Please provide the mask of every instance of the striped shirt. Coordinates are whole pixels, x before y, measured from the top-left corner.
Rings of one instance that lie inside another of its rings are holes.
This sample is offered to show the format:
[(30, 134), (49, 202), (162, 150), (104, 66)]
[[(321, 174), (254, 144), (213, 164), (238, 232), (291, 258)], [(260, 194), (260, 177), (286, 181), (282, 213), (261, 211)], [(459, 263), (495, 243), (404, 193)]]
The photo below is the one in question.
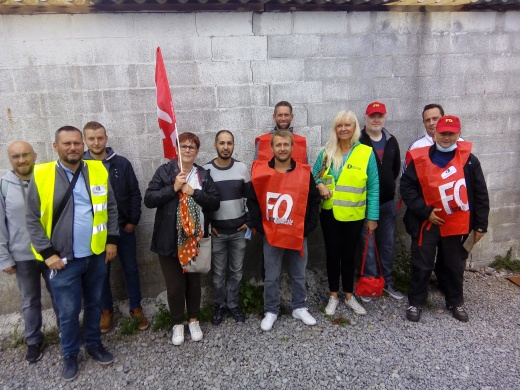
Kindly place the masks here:
[(250, 185), (251, 179), (247, 168), (245, 164), (232, 158), (231, 163), (228, 167), (218, 167), (213, 160), (203, 165), (203, 168), (209, 171), (211, 176), (220, 195), (220, 208), (216, 211), (209, 214), (211, 219), (212, 227), (216, 228), (219, 233), (228, 234), (236, 233), (238, 228), (250, 220), (246, 207), (245, 192), (246, 185)]

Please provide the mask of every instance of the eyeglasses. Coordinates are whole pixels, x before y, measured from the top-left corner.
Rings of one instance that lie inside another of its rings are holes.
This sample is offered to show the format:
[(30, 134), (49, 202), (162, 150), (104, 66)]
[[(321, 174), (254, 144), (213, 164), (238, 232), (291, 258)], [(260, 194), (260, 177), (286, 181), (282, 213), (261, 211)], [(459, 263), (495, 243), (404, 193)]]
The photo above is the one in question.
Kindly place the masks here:
[(25, 160), (32, 156), (32, 153), (25, 153), (21, 154), (11, 155), (10, 158), (11, 159), (15, 161), (21, 160), (19, 159), (22, 158)]
[(196, 150), (197, 148), (193, 146), (187, 145), (182, 145), (181, 144), (180, 149), (184, 151), (189, 151), (191, 152)]

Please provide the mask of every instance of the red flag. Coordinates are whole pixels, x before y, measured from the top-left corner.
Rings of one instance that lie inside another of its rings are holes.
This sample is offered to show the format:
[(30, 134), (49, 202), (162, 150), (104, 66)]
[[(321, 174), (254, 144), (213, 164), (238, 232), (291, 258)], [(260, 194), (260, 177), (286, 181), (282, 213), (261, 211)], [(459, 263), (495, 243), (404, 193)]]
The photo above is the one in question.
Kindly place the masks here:
[(164, 64), (160, 47), (158, 47), (156, 53), (156, 66), (155, 79), (157, 94), (157, 113), (159, 126), (162, 132), (162, 139), (164, 154), (164, 158), (172, 159), (177, 157), (176, 149), (178, 136), (175, 116), (173, 104), (167, 76)]

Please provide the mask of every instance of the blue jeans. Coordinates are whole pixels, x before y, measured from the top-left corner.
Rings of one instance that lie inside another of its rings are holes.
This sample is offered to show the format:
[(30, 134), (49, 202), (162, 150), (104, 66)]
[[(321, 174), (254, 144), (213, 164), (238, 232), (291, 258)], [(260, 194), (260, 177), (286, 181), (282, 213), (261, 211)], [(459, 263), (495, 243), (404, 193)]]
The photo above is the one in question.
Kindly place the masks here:
[[(140, 286), (140, 281), (139, 272), (137, 264), (136, 251), (136, 239), (135, 232), (129, 233), (126, 232), (122, 229), (119, 230), (120, 235), (118, 239), (117, 248), (118, 254), (124, 274), (127, 293), (129, 300), (129, 306), (132, 311), (141, 306), (141, 302), (142, 296)], [(102, 301), (102, 309), (113, 311), (113, 300), (110, 283), (110, 276), (111, 262), (108, 263), (107, 275), (103, 284)]]
[(59, 310), (61, 333), (62, 357), (75, 356), (79, 354), (82, 341), (79, 317), (83, 302), (84, 313), (83, 318), (83, 327), (87, 349), (101, 343), (100, 319), (101, 315), (101, 298), (103, 282), (107, 272), (107, 266), (105, 262), (105, 251), (103, 253), (82, 258), (76, 258), (72, 260), (50, 280), (56, 303)]
[[(235, 308), (239, 306), (239, 289), (242, 276), (243, 261), (246, 247), (245, 230), (232, 234), (224, 234), (220, 233), (218, 237), (215, 235), (212, 236), (212, 275), (214, 299), (214, 304), (222, 307)], [(226, 273), (227, 275), (227, 300), (226, 297)]]
[(264, 242), (263, 246), (264, 256), (265, 278), (264, 285), (264, 312), (269, 312), (274, 314), (278, 314), (280, 306), (280, 299), (279, 280), (281, 269), (283, 256), (286, 251), (290, 262), (290, 269), (292, 293), (292, 297), (291, 306), (292, 310), (305, 307), (305, 302), (307, 297), (306, 286), (306, 277), (305, 272), (308, 258), (307, 245), (307, 238), (304, 239), (303, 247), (304, 251), (304, 256), (300, 257), (300, 251), (281, 248), (269, 245), (264, 235)]
[(16, 275), (18, 286), (22, 296), (22, 312), (25, 326), (24, 335), (27, 345), (33, 345), (43, 341), (44, 335), (41, 329), (42, 325), (41, 285), (41, 277), (43, 276), (47, 289), (50, 294), (57, 320), (57, 326), (59, 330), (59, 313), (55, 304), (51, 287), (49, 283), (50, 270), (43, 261), (33, 260), (26, 261), (16, 261)]
[[(385, 284), (393, 285), (393, 277), (392, 273), (393, 269), (395, 238), (394, 239), (397, 211), (396, 204), (393, 200), (380, 205), (379, 218), (377, 229), (374, 231), (380, 260), (382, 266), (383, 276), (385, 280)], [(364, 274), (368, 277), (379, 275), (379, 269), (376, 261), (374, 243), (370, 238), (368, 247)], [(367, 233), (366, 225), (361, 234), (361, 244), (363, 250), (365, 244)]]

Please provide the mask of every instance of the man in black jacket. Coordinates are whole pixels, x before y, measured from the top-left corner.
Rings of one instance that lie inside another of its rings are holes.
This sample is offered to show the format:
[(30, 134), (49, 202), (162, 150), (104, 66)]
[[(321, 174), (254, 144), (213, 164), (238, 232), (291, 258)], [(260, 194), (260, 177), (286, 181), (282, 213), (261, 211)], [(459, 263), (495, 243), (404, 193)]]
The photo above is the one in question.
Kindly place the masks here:
[[(114, 191), (118, 209), (118, 220), (120, 235), (118, 239), (118, 254), (124, 274), (129, 303), (130, 317), (138, 319), (138, 328), (145, 331), (148, 327), (149, 323), (143, 312), (141, 305), (142, 298), (139, 273), (136, 255), (136, 240), (135, 229), (140, 219), (141, 213), (141, 195), (137, 179), (131, 164), (125, 157), (116, 154), (112, 148), (106, 146), (108, 139), (105, 128), (99, 122), (91, 121), (85, 125), (83, 131), (84, 141), (88, 148), (84, 155), (84, 160), (101, 160), (108, 172), (111, 185)], [(106, 333), (112, 328), (113, 310), (113, 301), (110, 284), (110, 262), (103, 288), (102, 303), (102, 313), (100, 325), (101, 333)]]
[(446, 306), (459, 321), (468, 322), (468, 315), (464, 307), (463, 296), (463, 275), (468, 252), (463, 245), (469, 233), (476, 243), (482, 238), (487, 230), (489, 210), (489, 201), (487, 187), (479, 161), (471, 152), (471, 143), (459, 140), (461, 127), (459, 119), (453, 116), (444, 116), (437, 121), (434, 145), (409, 151), (407, 157), (409, 164), (400, 181), (401, 196), (407, 207), (404, 219), (407, 232), (411, 235), (412, 273), (408, 297), (410, 305), (407, 310), (407, 319), (416, 323), (420, 319), (422, 306), (427, 302), (428, 284), (434, 265), (437, 248), (442, 254), (446, 276), (445, 295)]
[[(379, 102), (373, 102), (367, 106), (365, 118), (365, 126), (361, 133), (360, 142), (373, 148), (378, 164), (380, 205), (378, 226), (374, 233), (385, 282), (384, 290), (393, 298), (399, 300), (403, 299), (402, 293), (394, 286), (392, 273), (394, 256), (394, 237), (397, 211), (394, 199), (395, 193), (395, 182), (400, 172), (400, 152), (397, 140), (384, 126), (387, 111), (385, 105)], [(378, 269), (373, 241), (369, 240), (364, 273), (368, 277), (378, 275)], [(364, 245), (367, 235), (367, 229), (363, 229), (361, 241)], [(360, 297), (365, 302), (369, 302), (372, 298)]]

